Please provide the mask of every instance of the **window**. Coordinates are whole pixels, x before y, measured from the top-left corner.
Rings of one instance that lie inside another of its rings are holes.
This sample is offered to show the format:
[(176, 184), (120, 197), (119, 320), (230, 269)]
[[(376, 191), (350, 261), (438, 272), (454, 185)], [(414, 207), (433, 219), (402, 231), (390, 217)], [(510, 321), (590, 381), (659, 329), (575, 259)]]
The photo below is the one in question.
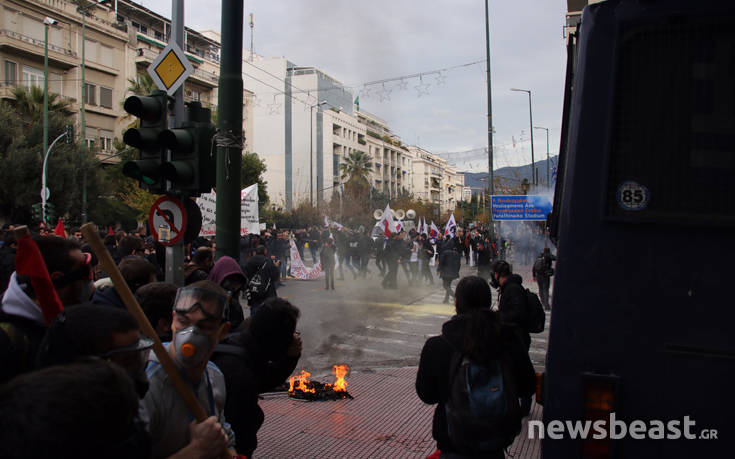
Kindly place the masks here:
[(155, 30), (154, 33), (154, 37), (159, 40), (163, 41), (164, 40), (164, 36), (163, 33), (157, 30)]
[(100, 131), (100, 139), (99, 137), (100, 145), (100, 150), (105, 151), (113, 151), (112, 139), (113, 135), (112, 132), (106, 131)]
[(17, 76), (17, 63), (10, 61), (6, 60), (4, 65), (5, 77), (5, 85), (9, 86), (13, 86), (16, 84)]
[(103, 87), (100, 87), (100, 106), (107, 108), (112, 108), (112, 89)]
[(23, 86), (29, 89), (33, 86), (43, 87), (44, 79), (44, 74), (43, 70), (38, 69), (28, 66), (23, 66), (22, 76)]
[(147, 34), (148, 28), (147, 30), (147, 26), (143, 25), (140, 25), (140, 32), (144, 34)]
[(104, 45), (100, 45), (99, 54), (99, 58), (98, 62), (106, 66), (110, 67), (114, 66), (115, 57), (115, 53), (113, 48), (109, 46)]
[(97, 105), (97, 86), (92, 84), (86, 83), (85, 86), (85, 98), (86, 104), (91, 105)]
[(92, 139), (88, 138), (87, 140), (86, 138), (87, 148), (88, 150), (93, 151), (95, 146), (95, 139)]
[(63, 78), (61, 74), (55, 73), (49, 73), (49, 79), (48, 86), (49, 92), (55, 93), (61, 95), (63, 86), (62, 83)]

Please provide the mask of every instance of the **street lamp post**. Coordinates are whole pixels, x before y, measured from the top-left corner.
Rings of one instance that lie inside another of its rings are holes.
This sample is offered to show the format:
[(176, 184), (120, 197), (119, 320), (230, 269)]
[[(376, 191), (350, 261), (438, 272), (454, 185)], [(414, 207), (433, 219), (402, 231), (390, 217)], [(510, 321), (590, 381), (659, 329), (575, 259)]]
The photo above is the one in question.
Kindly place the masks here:
[[(488, 181), (488, 193), (491, 197), (494, 193), (494, 176), (493, 139), (492, 116), (491, 81), (491, 75), (490, 46), (489, 42), (490, 38), (489, 21), (489, 0), (485, 0), (485, 7), (486, 43), (487, 84), (488, 130), (488, 166), (489, 170)], [(494, 225), (492, 217), (492, 212), (490, 212), (488, 223), (489, 227), (491, 240), (494, 240)]]
[(551, 186), (550, 181), (550, 171), (549, 150), (549, 129), (544, 127), (534, 127), (534, 129), (542, 129), (546, 131), (546, 135), (547, 163), (546, 167), (547, 171), (547, 185), (550, 189)]
[(326, 100), (322, 101), (310, 106), (310, 188), (309, 186), (310, 194), (310, 203), (314, 206), (313, 185), (313, 123), (313, 109), (327, 104)]
[[(43, 117), (43, 155), (46, 155), (48, 148), (48, 26), (57, 24), (57, 21), (50, 17), (46, 17), (43, 22), (44, 26), (44, 94)], [(44, 200), (42, 211), (45, 219), (45, 200)], [(45, 194), (45, 187), (41, 192)]]
[(537, 180), (535, 168), (534, 142), (533, 135), (533, 130), (532, 107), (532, 96), (530, 90), (519, 89), (515, 88), (510, 88), (511, 91), (521, 92), (525, 92), (528, 94), (529, 104), (529, 111), (531, 139), (531, 160), (532, 184), (537, 185)]

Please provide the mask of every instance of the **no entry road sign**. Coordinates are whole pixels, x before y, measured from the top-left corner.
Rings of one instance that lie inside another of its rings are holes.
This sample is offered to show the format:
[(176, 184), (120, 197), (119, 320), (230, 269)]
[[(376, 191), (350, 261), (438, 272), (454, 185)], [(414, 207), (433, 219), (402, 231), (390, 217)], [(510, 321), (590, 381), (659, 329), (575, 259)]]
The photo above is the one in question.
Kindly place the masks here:
[(174, 245), (182, 240), (186, 231), (187, 215), (183, 204), (179, 199), (169, 196), (162, 196), (152, 205), (149, 215), (149, 226), (150, 232), (154, 239), (164, 245), (169, 246)]

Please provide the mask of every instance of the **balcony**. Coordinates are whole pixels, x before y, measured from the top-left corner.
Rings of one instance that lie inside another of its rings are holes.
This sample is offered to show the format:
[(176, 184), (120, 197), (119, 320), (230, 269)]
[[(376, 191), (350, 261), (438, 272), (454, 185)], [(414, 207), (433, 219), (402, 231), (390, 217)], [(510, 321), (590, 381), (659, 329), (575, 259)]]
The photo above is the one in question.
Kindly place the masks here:
[[(18, 54), (43, 58), (44, 52), (44, 40), (40, 40), (8, 29), (0, 29), (0, 49), (6, 52), (10, 51), (14, 54)], [(68, 69), (78, 65), (78, 57), (77, 53), (68, 48), (63, 47), (48, 43), (48, 52), (49, 64), (62, 69)]]

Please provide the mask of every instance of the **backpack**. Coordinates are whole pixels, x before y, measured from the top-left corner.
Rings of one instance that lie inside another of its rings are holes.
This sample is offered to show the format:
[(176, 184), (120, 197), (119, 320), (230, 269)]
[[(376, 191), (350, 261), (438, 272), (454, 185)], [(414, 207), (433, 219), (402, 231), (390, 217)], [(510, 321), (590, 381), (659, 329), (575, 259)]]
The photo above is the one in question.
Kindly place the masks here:
[(262, 273), (263, 270), (267, 264), (267, 260), (250, 279), (247, 284), (246, 293), (248, 300), (255, 299), (263, 296), (270, 287), (271, 283), (270, 277), (263, 278)]
[(450, 366), (449, 395), (444, 405), (448, 436), (454, 447), (460, 454), (477, 455), (501, 450), (510, 446), (521, 430), (521, 412), (516, 383), (512, 370), (505, 357), (490, 362), (486, 365), (475, 362), (455, 350)]
[(545, 312), (542, 304), (538, 296), (527, 288), (525, 288), (527, 311), (527, 321), (526, 328), (529, 333), (540, 333), (544, 331), (545, 325)]

